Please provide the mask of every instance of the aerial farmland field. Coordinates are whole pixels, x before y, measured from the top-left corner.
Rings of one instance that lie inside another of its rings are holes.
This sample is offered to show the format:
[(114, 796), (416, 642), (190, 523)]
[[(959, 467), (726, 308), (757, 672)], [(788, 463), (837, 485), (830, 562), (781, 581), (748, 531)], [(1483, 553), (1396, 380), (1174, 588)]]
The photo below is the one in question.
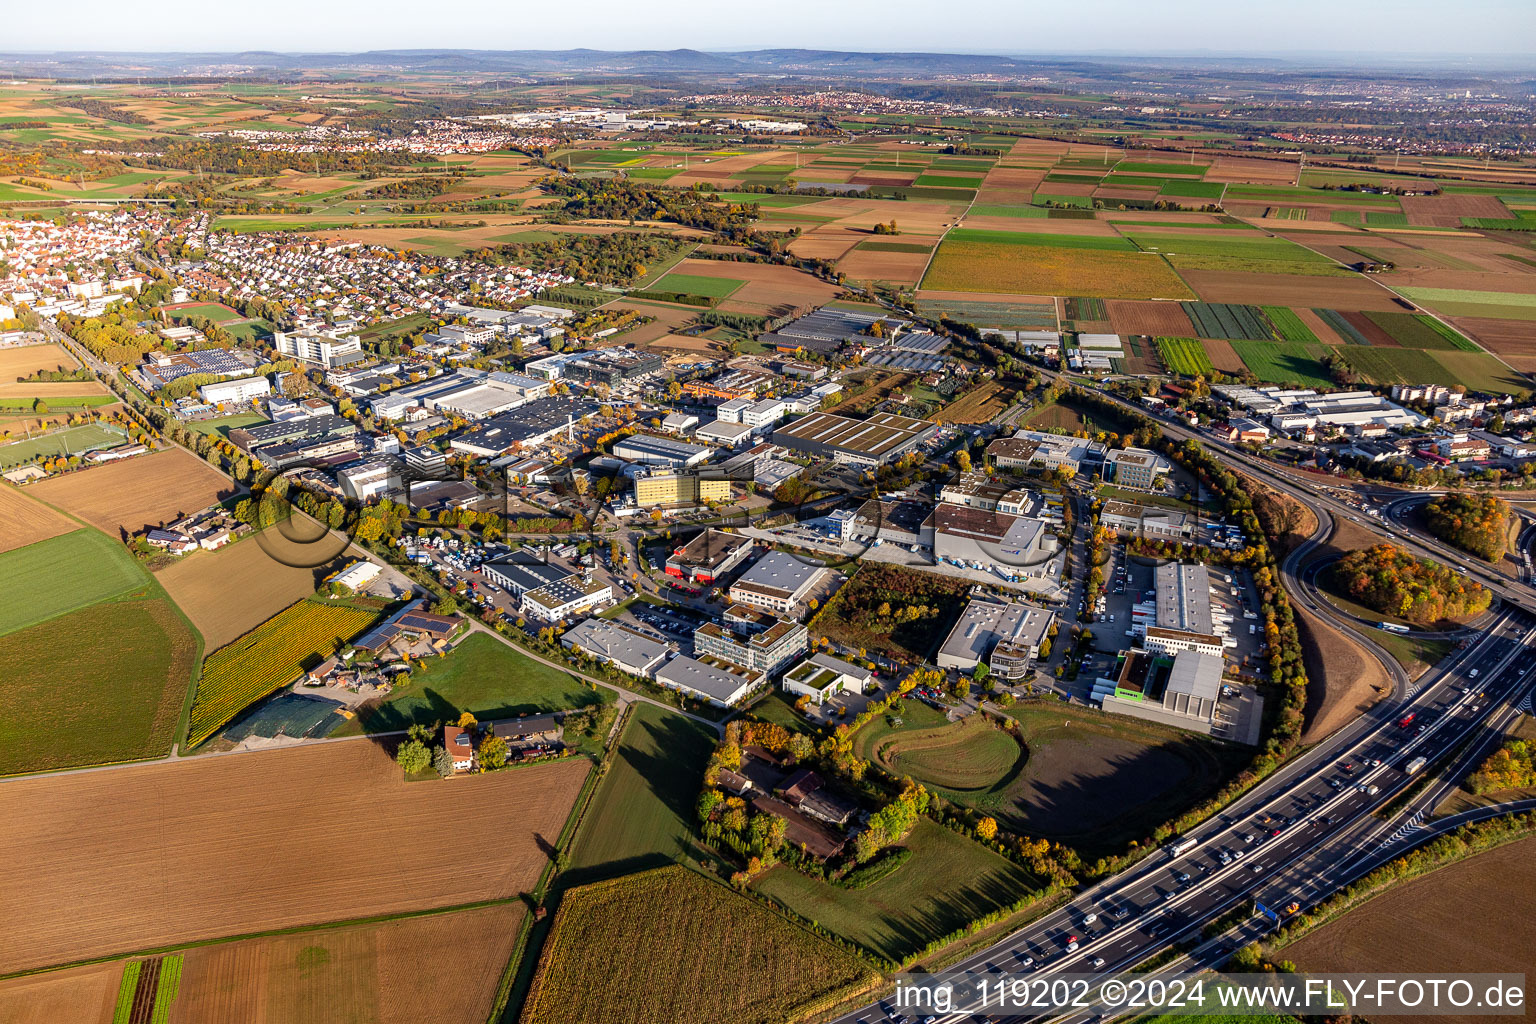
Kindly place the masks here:
[(1170, 372), (1189, 376), (1204, 375), (1208, 377), (1212, 371), (1212, 364), (1199, 340), (1187, 338), (1169, 338), (1159, 337), (1155, 340), (1160, 357)]
[(0, 484), (0, 522), (6, 523), (6, 530), (0, 534), (0, 553), (18, 548), (77, 529), (79, 525), (52, 509), (28, 497), (24, 492), (8, 484)]
[[(596, 883), (569, 891), (563, 898), (522, 1013), (521, 1024), (649, 1024), (656, 1021), (707, 1020), (714, 1024), (771, 1024), (798, 1019), (877, 983), (879, 974), (856, 957), (721, 884), (681, 867), (667, 867)], [(695, 956), (702, 942), (710, 946), (708, 956)], [(634, 949), (650, 949), (650, 956), (634, 956)], [(760, 964), (773, 964), (769, 972), (754, 969)]]
[(178, 447), (56, 476), (30, 485), (35, 496), (89, 522), (114, 538), (163, 524), (221, 501), (236, 494), (236, 485), (191, 453)]
[(48, 770), (166, 755), (188, 692), (197, 643), (186, 623), (164, 598), (102, 602), (0, 637), (0, 671), (6, 679), (5, 697), (0, 700), (0, 774)]
[[(291, 529), (297, 539), (290, 540), (284, 527), (271, 527), (260, 537), (249, 537), (211, 552), (195, 551), (156, 573), (156, 579), (185, 612), (203, 636), (207, 651), (218, 650), (313, 592), (342, 559), (323, 559), (330, 551), (331, 541), (316, 554), (315, 547), (297, 541), (319, 536), (323, 528), (306, 518), (294, 517)], [(318, 568), (306, 567), (309, 561), (323, 561)]]
[(148, 579), (122, 546), (93, 530), (82, 528), (0, 554), (0, 577), (8, 581), (0, 601), (0, 636), (52, 617), (149, 586)]
[(512, 953), (526, 908), (520, 901), (461, 910), (194, 947), (186, 951), (180, 992), (172, 1019), (218, 1024), (241, 1024), (257, 1021), (327, 1024), (332, 1021), (355, 1020), (387, 1024), (414, 1024), (434, 1020), (484, 1021), (489, 1015), (502, 973)]
[(71, 370), (78, 368), (78, 361), (59, 344), (48, 343), (44, 344), (0, 348), (0, 382), (9, 383), (20, 377), (30, 376), (40, 371)]
[(922, 289), (959, 292), (1064, 295), (1112, 298), (1191, 298), (1192, 294), (1161, 256), (1140, 253), (983, 242), (955, 242), (947, 240), (941, 244), (922, 282)]
[[(559, 835), (591, 763), (579, 757), (447, 782), (406, 782), (388, 752), (371, 741), (359, 739), (257, 752), (18, 780), (0, 787), (0, 811), (12, 828), (11, 856), (35, 869), (0, 877), (0, 901), (11, 911), (0, 931), (0, 962), (20, 970), (266, 930), (509, 898), (531, 889), (548, 861), (547, 844)], [(495, 822), (493, 841), (444, 843), (444, 835), (461, 822)]]
[(329, 656), (360, 633), (379, 617), (383, 606), (328, 602), (318, 598), (302, 600), (205, 658), (192, 709), (186, 746), (195, 748), (250, 704), (288, 683)]

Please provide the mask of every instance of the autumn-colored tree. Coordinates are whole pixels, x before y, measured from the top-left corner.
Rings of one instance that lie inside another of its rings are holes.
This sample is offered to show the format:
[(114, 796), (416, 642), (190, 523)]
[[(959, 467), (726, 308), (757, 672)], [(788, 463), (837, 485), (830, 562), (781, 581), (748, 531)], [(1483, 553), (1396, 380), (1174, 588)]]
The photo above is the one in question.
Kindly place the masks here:
[(996, 820), (990, 817), (983, 817), (976, 825), (975, 831), (978, 838), (987, 841), (993, 840), (996, 836), (998, 828)]

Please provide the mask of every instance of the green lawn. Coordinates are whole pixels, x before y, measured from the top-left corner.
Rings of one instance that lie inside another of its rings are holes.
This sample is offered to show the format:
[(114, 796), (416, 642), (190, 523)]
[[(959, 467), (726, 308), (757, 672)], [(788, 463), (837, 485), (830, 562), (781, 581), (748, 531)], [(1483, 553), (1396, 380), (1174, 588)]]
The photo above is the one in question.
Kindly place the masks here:
[[(1371, 629), (1368, 634), (1372, 640), (1385, 649), (1405, 668), (1412, 668), (1418, 664), (1434, 666), (1450, 652), (1452, 645), (1448, 640), (1413, 637), (1377, 629)], [(1362, 609), (1366, 615), (1377, 614), (1368, 609)]]
[(1028, 871), (978, 844), (925, 818), (920, 820), (902, 844), (913, 851), (911, 858), (889, 875), (860, 890), (844, 889), (812, 878), (782, 864), (759, 878), (753, 888), (803, 917), (883, 957), (900, 962), (922, 950), (929, 943), (966, 926), (968, 922), (1019, 899), (1040, 886)]
[(237, 311), (220, 303), (201, 303), (188, 306), (173, 308), (161, 308), (175, 319), (185, 319), (202, 318), (218, 322), (243, 319), (243, 315)]
[(682, 859), (694, 846), (694, 805), (702, 784), (702, 773), (718, 737), (710, 727), (653, 705), (641, 704), (636, 707), (619, 740), (619, 747), (573, 844), (571, 866), (580, 875), (567, 875), (570, 884)]
[(0, 703), (0, 774), (46, 770), (159, 756), (168, 753), (187, 692), (196, 653), (196, 638), (183, 618), (166, 600), (156, 599), (101, 603), (10, 634), (0, 639), (0, 671), (6, 680)]
[(0, 579), (7, 581), (0, 600), (0, 636), (150, 584), (141, 569), (121, 544), (96, 530), (87, 528), (0, 554)]
[(611, 691), (595, 689), (582, 683), (577, 677), (531, 659), (491, 635), (476, 632), (441, 658), (432, 658), (418, 664), (408, 685), (398, 688), (369, 714), (338, 731), (337, 735), (399, 731), (415, 724), (432, 724), (456, 719), (467, 710), (483, 721), (515, 717), (519, 715), (584, 707), (610, 699)]

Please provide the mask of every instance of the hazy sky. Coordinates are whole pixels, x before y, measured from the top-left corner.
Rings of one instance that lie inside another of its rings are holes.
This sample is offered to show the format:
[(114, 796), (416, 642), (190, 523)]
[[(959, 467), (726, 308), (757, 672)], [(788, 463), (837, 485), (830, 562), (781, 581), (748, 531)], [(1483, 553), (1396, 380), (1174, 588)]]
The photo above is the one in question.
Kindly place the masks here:
[(402, 48), (551, 49), (582, 47), (601, 49), (747, 49), (784, 46), (860, 50), (1044, 53), (1112, 51), (1237, 52), (1332, 51), (1400, 53), (1536, 53), (1536, 0), (1395, 0), (1386, 4), (1357, 0), (821, 0), (771, 0), (761, 3), (684, 0), (461, 0), (440, 4), (409, 0), (165, 0), (129, 8), (117, 0), (74, 0), (63, 9), (34, 1), (7, 4), (0, 50), (229, 51), (260, 49), (301, 52)]

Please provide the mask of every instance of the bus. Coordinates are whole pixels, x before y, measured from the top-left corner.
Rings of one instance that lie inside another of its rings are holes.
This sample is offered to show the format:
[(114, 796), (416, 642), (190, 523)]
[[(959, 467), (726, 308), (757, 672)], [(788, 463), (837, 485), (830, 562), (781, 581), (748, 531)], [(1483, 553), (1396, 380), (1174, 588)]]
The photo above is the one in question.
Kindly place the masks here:
[(1406, 634), (1410, 632), (1409, 628), (1404, 625), (1382, 621), (1377, 625), (1380, 629), (1391, 632), (1402, 634)]

